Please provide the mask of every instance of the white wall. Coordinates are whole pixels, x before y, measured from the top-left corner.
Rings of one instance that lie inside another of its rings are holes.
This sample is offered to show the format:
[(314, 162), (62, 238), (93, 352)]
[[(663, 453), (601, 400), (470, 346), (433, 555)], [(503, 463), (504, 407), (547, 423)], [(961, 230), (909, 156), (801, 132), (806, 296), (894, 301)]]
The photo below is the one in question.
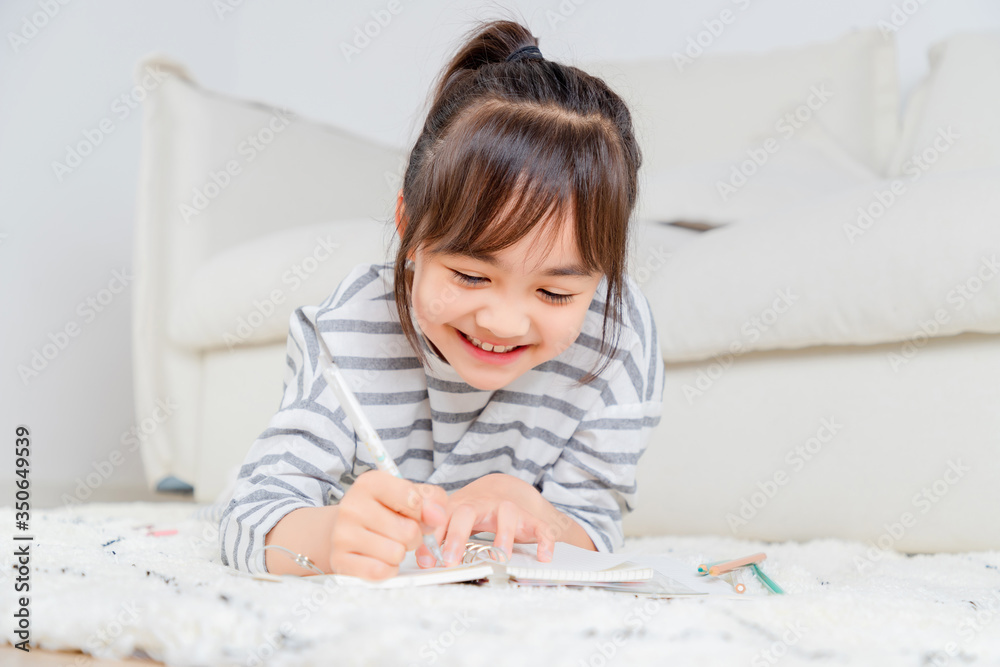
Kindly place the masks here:
[[(528, 21), (547, 57), (585, 66), (588, 61), (671, 55), (725, 7), (742, 9), (708, 52), (757, 51), (832, 39), (853, 28), (873, 26), (904, 6), (918, 9), (897, 34), (904, 94), (925, 74), (927, 46), (960, 30), (1000, 30), (1000, 4), (992, 0), (736, 0), (644, 2), (640, 0), (523, 0), (500, 3), (395, 0), (401, 9), (361, 53), (347, 59), (341, 49), (376, 12), (385, 12), (390, 0), (323, 2), (316, 0), (179, 0), (162, 2), (9, 0), (0, 5), (4, 42), (0, 47), (0, 361), (0, 439), (13, 443), (15, 425), (24, 423), (33, 429), (32, 475), (38, 502), (51, 505), (97, 467), (111, 474), (91, 498), (107, 497), (115, 488), (144, 486), (138, 452), (128, 452), (121, 439), (136, 422), (131, 403), (130, 285), (116, 293), (115, 271), (129, 272), (132, 262), (132, 231), (140, 141), (140, 111), (115, 100), (131, 93), (134, 62), (149, 52), (162, 52), (186, 64), (194, 78), (210, 89), (280, 105), (388, 143), (405, 145), (414, 134), (428, 85), (459, 38), (477, 17), (496, 17), (508, 7)], [(57, 175), (51, 166), (104, 120), (112, 130), (72, 173)], [(68, 326), (76, 333), (38, 375), (23, 381), (17, 370)], [(42, 28), (21, 43), (12, 43), (44, 6), (58, 9)], [(1, 462), (0, 484), (11, 490), (13, 455)], [(87, 306), (87, 300), (110, 296), (99, 312)], [(2, 492), (0, 505), (12, 502), (12, 491)], [(124, 453), (123, 461), (108, 459), (114, 449)], [(216, 7), (238, 5), (221, 16)]]

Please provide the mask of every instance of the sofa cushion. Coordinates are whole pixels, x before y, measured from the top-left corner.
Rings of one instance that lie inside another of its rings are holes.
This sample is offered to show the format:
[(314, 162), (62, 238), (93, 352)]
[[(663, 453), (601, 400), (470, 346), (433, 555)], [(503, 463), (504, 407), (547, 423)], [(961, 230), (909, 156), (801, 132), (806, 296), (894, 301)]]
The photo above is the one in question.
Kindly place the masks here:
[(700, 222), (715, 225), (727, 224), (805, 202), (880, 180), (875, 172), (845, 152), (835, 139), (815, 123), (804, 127), (788, 139), (769, 141), (753, 149), (734, 153), (725, 159), (704, 161), (657, 170), (643, 170), (637, 216), (649, 220)]
[[(192, 350), (232, 349), (241, 345), (258, 345), (285, 341), (290, 317), (296, 307), (307, 304), (319, 304), (331, 294), (351, 269), (360, 263), (394, 262), (395, 227), (364, 219), (336, 221), (298, 227), (269, 234), (219, 253), (188, 278), (168, 317), (168, 335), (173, 344)], [(641, 286), (682, 246), (701, 237), (701, 233), (666, 225), (641, 223), (634, 227), (630, 265), (632, 275)]]
[(683, 245), (643, 286), (657, 318), (665, 361), (689, 361), (756, 350), (801, 348), (814, 345), (871, 344), (905, 340), (918, 346), (929, 338), (967, 332), (1000, 333), (1000, 187), (1000, 167), (884, 181), (705, 233), (696, 241)]
[(960, 34), (935, 44), (929, 52), (930, 71), (911, 96), (904, 121), (903, 135), (891, 162), (889, 174), (906, 177), (923, 171), (940, 172), (1000, 165), (1000, 75), (1000, 33), (988, 34)]
[[(749, 150), (758, 149), (769, 139), (782, 143), (806, 126), (820, 125), (848, 155), (875, 173), (883, 174), (898, 139), (899, 91), (894, 40), (873, 29), (852, 32), (835, 41), (767, 52), (715, 55), (709, 52), (686, 61), (669, 58), (636, 62), (608, 62), (583, 65), (585, 70), (603, 78), (630, 106), (644, 153), (644, 166), (653, 173), (694, 164), (728, 162)], [(648, 210), (649, 216), (670, 220), (672, 211)]]
[(286, 340), (290, 316), (297, 307), (308, 304), (317, 304), (330, 295), (352, 268), (361, 263), (389, 261), (388, 251), (396, 228), (371, 220), (362, 219), (330, 222), (296, 227), (262, 236), (215, 255), (186, 280), (169, 314), (168, 335), (173, 343), (190, 349), (203, 350), (225, 347), (231, 350), (238, 345), (278, 342)]
[(624, 519), (625, 534), (718, 534), (764, 540), (858, 539), (901, 551), (958, 551), (1000, 549), (1000, 527), (993, 510), (1000, 502), (998, 445), (1000, 433), (1000, 345), (997, 336), (969, 333), (926, 341), (904, 365), (895, 367), (887, 360), (899, 351), (897, 345), (824, 347), (750, 353), (727, 366), (719, 362), (670, 365), (665, 376), (663, 418), (652, 434), (637, 469), (637, 510)]

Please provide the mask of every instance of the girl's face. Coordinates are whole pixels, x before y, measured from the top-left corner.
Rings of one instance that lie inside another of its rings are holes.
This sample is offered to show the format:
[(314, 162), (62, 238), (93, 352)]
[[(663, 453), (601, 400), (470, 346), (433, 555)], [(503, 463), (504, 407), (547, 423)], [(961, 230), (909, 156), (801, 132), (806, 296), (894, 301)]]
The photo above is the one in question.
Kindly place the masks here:
[[(475, 257), (453, 254), (432, 254), (422, 249), (415, 252), (412, 290), (413, 308), (417, 322), (429, 341), (469, 385), (482, 390), (493, 390), (503, 387), (527, 371), (559, 355), (573, 343), (579, 334), (589, 306), (602, 275), (589, 273), (582, 266), (571, 221), (568, 216), (552, 227), (540, 224), (525, 238), (491, 257)], [(558, 234), (550, 252), (545, 254), (545, 234)]]

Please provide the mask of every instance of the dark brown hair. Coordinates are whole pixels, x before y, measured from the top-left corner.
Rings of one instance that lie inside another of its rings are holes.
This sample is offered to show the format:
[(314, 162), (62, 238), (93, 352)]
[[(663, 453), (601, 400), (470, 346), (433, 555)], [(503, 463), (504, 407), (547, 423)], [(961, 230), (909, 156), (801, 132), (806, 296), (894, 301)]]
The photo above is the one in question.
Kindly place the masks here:
[(410, 155), (403, 182), (403, 199), (406, 221), (395, 260), (395, 300), (403, 331), (422, 363), (427, 361), (410, 317), (412, 284), (408, 279), (406, 259), (421, 246), (434, 253), (491, 254), (517, 243), (543, 220), (560, 220), (568, 213), (574, 215), (576, 237), (584, 266), (607, 277), (607, 288), (600, 353), (605, 363), (578, 381), (583, 385), (595, 379), (609, 364), (618, 342), (630, 218), (637, 198), (637, 172), (642, 159), (626, 104), (600, 79), (572, 67), (546, 59), (528, 58), (505, 62), (508, 56), (521, 47), (538, 45), (538, 40), (518, 22), (499, 20), (478, 25), (445, 68), (434, 89), (429, 113)]

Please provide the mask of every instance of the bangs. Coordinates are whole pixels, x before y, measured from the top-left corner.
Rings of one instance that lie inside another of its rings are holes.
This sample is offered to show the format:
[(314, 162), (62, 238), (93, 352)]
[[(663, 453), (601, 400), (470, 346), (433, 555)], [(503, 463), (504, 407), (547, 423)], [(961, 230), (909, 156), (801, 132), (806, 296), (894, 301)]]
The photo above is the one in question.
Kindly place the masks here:
[(581, 260), (588, 270), (599, 272), (615, 271), (617, 262), (609, 256), (617, 253), (616, 232), (628, 219), (632, 203), (622, 194), (629, 191), (627, 174), (616, 172), (615, 166), (624, 164), (621, 147), (609, 142), (605, 122), (599, 117), (572, 116), (557, 108), (533, 104), (513, 104), (492, 100), (468, 108), (431, 149), (426, 170), (426, 187), (416, 190), (425, 193), (418, 236), (424, 239), (430, 252), (478, 256), (494, 254), (518, 242), (540, 224), (548, 227), (544, 251), (548, 252), (557, 237), (558, 224), (570, 215)]

